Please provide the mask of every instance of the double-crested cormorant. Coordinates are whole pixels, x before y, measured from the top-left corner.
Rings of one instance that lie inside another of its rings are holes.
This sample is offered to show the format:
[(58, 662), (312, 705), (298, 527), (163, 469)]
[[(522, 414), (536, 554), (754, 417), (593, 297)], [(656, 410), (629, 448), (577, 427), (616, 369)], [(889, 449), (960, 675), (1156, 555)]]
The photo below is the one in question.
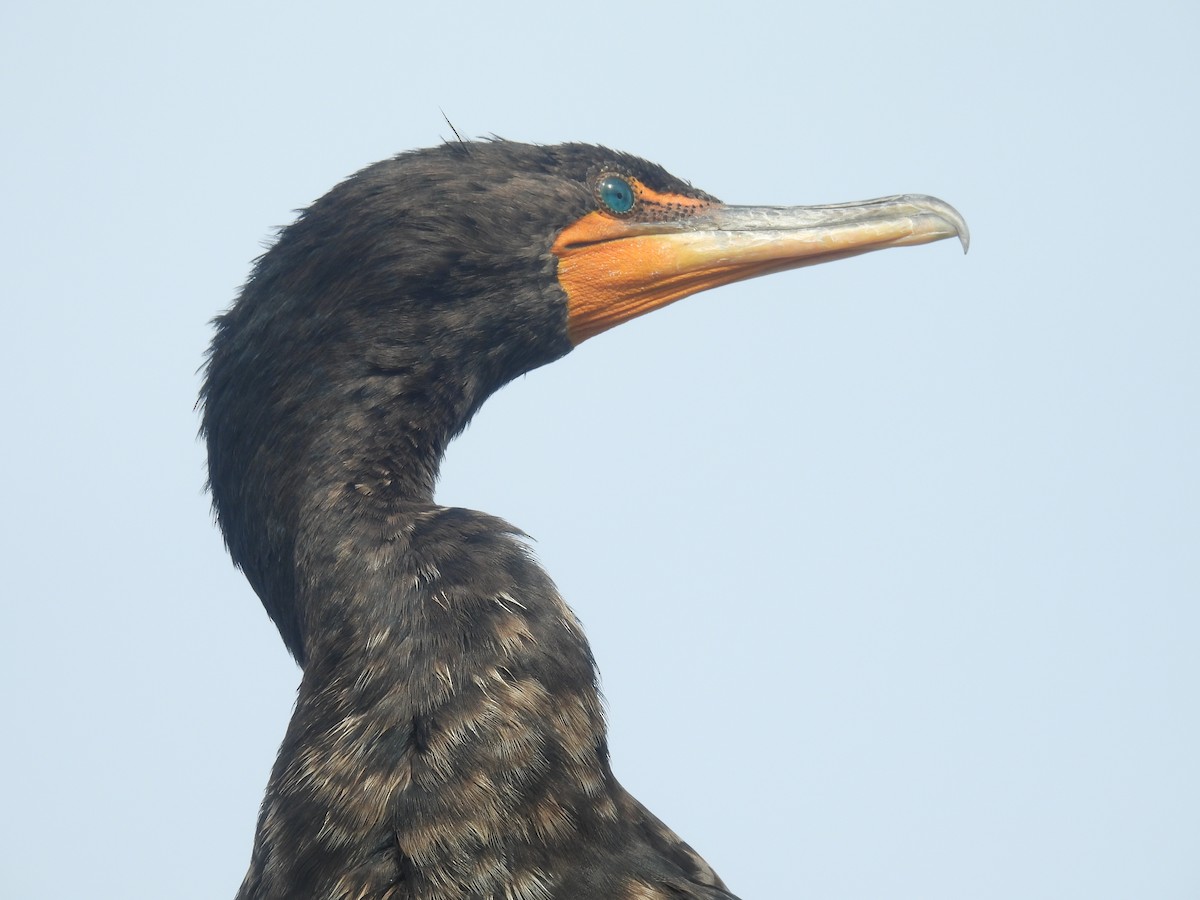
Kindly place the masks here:
[(237, 302), (217, 323), (203, 394), (211, 492), (227, 545), (304, 671), (294, 712), (268, 786), (241, 898), (490, 898), (507, 900), (732, 897), (708, 864), (620, 786), (610, 768), (593, 660), (581, 628), (515, 528), (482, 512), (438, 506), (432, 496), (443, 452), (492, 392), (611, 326), (698, 291), (745, 278), (885, 248), (968, 236), (963, 219), (946, 203), (921, 195), (809, 208), (730, 207), (639, 158), (588, 145), (535, 146), (497, 141), (447, 145), (400, 155), (360, 171), (310, 206), (260, 259)]

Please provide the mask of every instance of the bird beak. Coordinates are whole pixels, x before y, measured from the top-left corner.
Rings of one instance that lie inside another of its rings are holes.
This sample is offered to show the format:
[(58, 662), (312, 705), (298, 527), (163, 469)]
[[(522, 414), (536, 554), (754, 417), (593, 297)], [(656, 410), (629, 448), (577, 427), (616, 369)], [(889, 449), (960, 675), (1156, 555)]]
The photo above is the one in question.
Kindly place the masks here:
[(749, 278), (892, 247), (911, 246), (958, 236), (965, 253), (970, 242), (965, 219), (946, 202), (926, 195), (902, 195), (855, 203), (801, 207), (744, 207), (658, 195), (677, 211), (673, 218), (647, 221), (617, 218), (600, 212), (589, 213), (561, 232), (551, 250), (558, 258), (558, 279), (568, 297), (568, 330), (573, 345), (630, 319), (700, 291)]

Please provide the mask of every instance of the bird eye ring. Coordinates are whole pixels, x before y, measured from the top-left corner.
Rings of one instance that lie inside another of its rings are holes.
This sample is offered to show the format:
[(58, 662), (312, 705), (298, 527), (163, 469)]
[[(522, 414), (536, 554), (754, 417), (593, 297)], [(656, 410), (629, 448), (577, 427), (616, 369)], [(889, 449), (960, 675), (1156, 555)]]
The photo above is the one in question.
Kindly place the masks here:
[(630, 212), (635, 205), (636, 195), (633, 187), (626, 178), (616, 175), (607, 175), (598, 182), (596, 190), (599, 200), (608, 211), (617, 215), (622, 215)]

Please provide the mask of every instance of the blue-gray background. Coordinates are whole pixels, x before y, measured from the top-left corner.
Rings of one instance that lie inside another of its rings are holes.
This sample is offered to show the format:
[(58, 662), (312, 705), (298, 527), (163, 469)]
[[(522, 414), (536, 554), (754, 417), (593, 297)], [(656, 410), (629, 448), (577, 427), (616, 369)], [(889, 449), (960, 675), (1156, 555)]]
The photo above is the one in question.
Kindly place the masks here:
[(263, 240), (338, 180), (374, 159), (451, 136), (440, 107), (463, 134), (598, 142), (645, 155), (731, 203), (827, 203), (908, 191), (938, 194), (964, 211), (976, 241), (966, 259), (951, 242), (794, 272), (701, 295), (606, 334), (501, 392), (449, 453), (439, 498), (500, 514), (522, 527), (591, 634), (610, 707), (614, 766), (629, 788), (698, 848), (744, 898), (1200, 898), (1200, 425), (1200, 291), (1196, 290), (1198, 17), (1194, 3), (802, 4), (407, 5), (400, 3), (10, 3), (0, 13), (3, 349), (1, 353), (4, 582), (0, 652), (4, 784), (0, 830), (0, 892), (4, 897), (231, 898), (248, 861), (258, 801), (287, 719), (298, 674), (241, 576), (229, 564), (209, 517), (193, 404), (211, 317), (231, 302)]

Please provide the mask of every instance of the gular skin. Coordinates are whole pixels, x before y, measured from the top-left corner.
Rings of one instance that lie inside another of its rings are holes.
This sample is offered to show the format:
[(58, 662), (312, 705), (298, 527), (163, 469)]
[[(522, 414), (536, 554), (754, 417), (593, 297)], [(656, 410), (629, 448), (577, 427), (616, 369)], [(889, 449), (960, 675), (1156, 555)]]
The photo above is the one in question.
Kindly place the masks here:
[(238, 898), (423, 898), (574, 899), (732, 897), (709, 866), (621, 787), (611, 772), (593, 659), (578, 623), (513, 526), (479, 512), (438, 506), (432, 496), (443, 452), (490, 394), (507, 382), (570, 351), (567, 304), (550, 247), (564, 227), (598, 208), (592, 181), (601, 170), (620, 169), (656, 192), (711, 199), (648, 162), (590, 145), (537, 146), (498, 142), (447, 145), (402, 155), (364, 169), (311, 205), (262, 257), (233, 308), (218, 319), (202, 399), (213, 503), (232, 558), (245, 573), (303, 671), (296, 708), (266, 790), (250, 866)]

